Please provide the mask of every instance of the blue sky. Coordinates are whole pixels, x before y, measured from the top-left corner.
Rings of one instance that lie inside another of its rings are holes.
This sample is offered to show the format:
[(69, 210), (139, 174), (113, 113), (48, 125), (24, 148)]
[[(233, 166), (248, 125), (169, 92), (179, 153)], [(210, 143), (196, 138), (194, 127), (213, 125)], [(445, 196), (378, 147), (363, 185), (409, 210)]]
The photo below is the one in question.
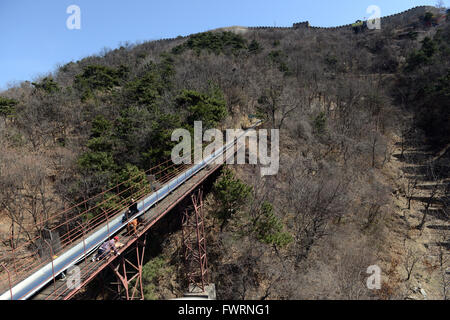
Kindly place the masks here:
[[(114, 49), (122, 42), (128, 41), (132, 42), (174, 37), (232, 25), (251, 26), (290, 26), (295, 22), (307, 20), (314, 26), (333, 26), (345, 24), (370, 16), (365, 12), (369, 5), (378, 5), (381, 9), (381, 15), (385, 16), (405, 10), (418, 5), (435, 5), (437, 0), (318, 0), (314, 1), (308, 0), (227, 0), (223, 1), (209, 0), (128, 0), (124, 1), (104, 0), (48, 0), (44, 1), (28, 0), (0, 0), (0, 91), (16, 81), (31, 80), (38, 76), (54, 70), (57, 65), (78, 60), (86, 56), (98, 53), (105, 47)], [(81, 30), (69, 30), (66, 26), (66, 21), (70, 15), (65, 10), (72, 4), (79, 6), (81, 10)], [(445, 0), (446, 6), (450, 0)]]

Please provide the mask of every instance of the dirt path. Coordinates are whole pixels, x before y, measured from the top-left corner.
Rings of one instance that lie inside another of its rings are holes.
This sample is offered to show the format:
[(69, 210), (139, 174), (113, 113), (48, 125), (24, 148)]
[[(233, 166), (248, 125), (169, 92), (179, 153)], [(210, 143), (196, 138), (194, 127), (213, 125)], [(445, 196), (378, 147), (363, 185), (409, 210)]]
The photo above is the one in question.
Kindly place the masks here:
[[(387, 218), (389, 231), (388, 244), (391, 255), (391, 261), (387, 264), (386, 279), (388, 286), (397, 289), (402, 299), (420, 299), (441, 300), (449, 297), (450, 261), (450, 220), (448, 214), (448, 204), (450, 177), (450, 164), (448, 159), (432, 159), (436, 156), (425, 146), (421, 145), (420, 141), (411, 141), (403, 153), (398, 142), (391, 161), (384, 170), (391, 183), (395, 188), (393, 194), (394, 212)], [(417, 228), (422, 222), (425, 211), (426, 217), (422, 230)]]

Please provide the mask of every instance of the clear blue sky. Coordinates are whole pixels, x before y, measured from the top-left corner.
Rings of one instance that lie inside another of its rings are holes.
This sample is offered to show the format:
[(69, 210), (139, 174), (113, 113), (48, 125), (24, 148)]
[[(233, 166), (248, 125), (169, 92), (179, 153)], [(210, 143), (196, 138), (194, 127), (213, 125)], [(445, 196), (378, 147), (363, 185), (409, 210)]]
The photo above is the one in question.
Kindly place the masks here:
[[(232, 25), (251, 26), (290, 26), (295, 22), (307, 20), (314, 26), (335, 26), (349, 23), (368, 16), (365, 9), (370, 5), (378, 5), (381, 9), (381, 15), (385, 16), (405, 10), (418, 5), (435, 5), (437, 0), (280, 0), (276, 1), (260, 0), (132, 0), (52, 0), (41, 1), (33, 0), (0, 0), (0, 90), (5, 89), (8, 83), (25, 80), (31, 80), (37, 76), (53, 71), (58, 63), (63, 64), (97, 53), (104, 47), (115, 49), (121, 42), (128, 41), (132, 42), (174, 37)], [(70, 30), (65, 26), (69, 15), (65, 10), (73, 3), (81, 8), (81, 30)], [(445, 0), (446, 6), (450, 0)]]

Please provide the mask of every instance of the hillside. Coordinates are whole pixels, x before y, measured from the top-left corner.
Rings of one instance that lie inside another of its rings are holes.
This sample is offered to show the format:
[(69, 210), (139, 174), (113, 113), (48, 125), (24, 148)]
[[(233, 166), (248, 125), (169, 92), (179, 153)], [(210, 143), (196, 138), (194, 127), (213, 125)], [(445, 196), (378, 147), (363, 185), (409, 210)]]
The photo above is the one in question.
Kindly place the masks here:
[[(33, 224), (50, 218), (63, 208), (88, 198), (157, 164), (169, 159), (174, 143), (170, 138), (173, 130), (179, 128), (193, 129), (193, 121), (203, 121), (204, 128), (241, 128), (252, 113), (265, 120), (264, 129), (280, 128), (280, 169), (277, 175), (261, 177), (259, 165), (227, 166), (207, 194), (206, 227), (211, 280), (216, 284), (219, 299), (448, 299), (449, 219), (448, 212), (450, 141), (450, 24), (444, 13), (433, 7), (418, 7), (382, 20), (382, 30), (356, 30), (350, 25), (333, 28), (310, 27), (306, 24), (294, 24), (292, 28), (250, 27), (229, 27), (178, 38), (127, 45), (66, 64), (44, 77), (0, 92), (0, 236), (2, 252), (9, 251), (59, 221), (55, 220), (34, 229)], [(165, 241), (156, 241), (153, 256), (146, 266), (146, 293), (148, 299), (165, 299), (180, 296), (184, 289), (179, 230), (170, 235), (162, 228)], [(383, 285), (381, 290), (368, 290), (366, 268), (376, 264), (382, 269)], [(94, 288), (87, 296), (95, 297)]]

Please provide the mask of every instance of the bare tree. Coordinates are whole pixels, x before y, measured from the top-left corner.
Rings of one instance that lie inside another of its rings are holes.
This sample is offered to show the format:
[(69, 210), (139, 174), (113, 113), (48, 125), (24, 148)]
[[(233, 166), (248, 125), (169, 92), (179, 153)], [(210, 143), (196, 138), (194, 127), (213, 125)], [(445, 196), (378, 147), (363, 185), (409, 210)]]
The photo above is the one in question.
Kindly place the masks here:
[(426, 202), (424, 206), (423, 214), (422, 219), (420, 223), (416, 228), (420, 230), (423, 230), (431, 206), (435, 200), (439, 192), (439, 187), (441, 182), (436, 173), (433, 164), (429, 163), (427, 166), (428, 173), (429, 177), (431, 177), (433, 181), (432, 189), (431, 189), (430, 193), (427, 198)]
[(2, 196), (0, 198), (0, 206), (7, 212), (11, 225), (11, 237), (13, 241), (10, 246), (16, 246), (21, 237), (26, 237), (29, 241), (33, 242), (36, 236), (49, 229), (51, 225), (50, 219), (58, 209), (58, 202), (50, 187), (47, 174), (46, 159), (38, 156), (26, 156), (19, 159), (14, 157), (7, 160), (8, 171), (3, 174), (0, 180), (0, 183), (3, 188)]
[(413, 271), (416, 265), (420, 260), (423, 257), (418, 252), (410, 247), (406, 248), (406, 244), (404, 245), (406, 252), (406, 254), (404, 258), (403, 265), (407, 274), (407, 279), (406, 277), (405, 281), (409, 281)]
[(367, 275), (366, 271), (368, 266), (370, 266), (372, 257), (370, 252), (368, 252), (367, 246), (359, 245), (343, 248), (343, 252), (339, 252), (339, 259), (337, 265), (336, 279), (338, 283), (338, 286), (343, 299), (356, 300), (367, 297), (368, 290), (365, 281)]
[(412, 209), (411, 208), (411, 202), (413, 198), (416, 194), (417, 190), (418, 178), (414, 178), (416, 179), (407, 179), (405, 194), (407, 198), (408, 204), (408, 210)]
[[(345, 210), (347, 203), (347, 196), (345, 190), (348, 188), (349, 182), (344, 176), (328, 176), (325, 172), (315, 176), (309, 175), (307, 170), (302, 170), (299, 168), (295, 169), (298, 173), (291, 177), (289, 183), (289, 190), (294, 190), (296, 191), (287, 193), (287, 200), (288, 206), (285, 210), (293, 213), (292, 220), (292, 225), (294, 240), (294, 254), (297, 266), (307, 256), (314, 243), (326, 234), (328, 225), (332, 219), (341, 217)], [(293, 167), (289, 170), (294, 172)]]
[(258, 101), (258, 105), (257, 109), (264, 115), (271, 124), (273, 128), (281, 129), (286, 119), (293, 114), (293, 113), (304, 105), (303, 101), (305, 97), (303, 90), (293, 90), (292, 86), (288, 84), (286, 80), (276, 78), (270, 82), (268, 87), (264, 89)]

